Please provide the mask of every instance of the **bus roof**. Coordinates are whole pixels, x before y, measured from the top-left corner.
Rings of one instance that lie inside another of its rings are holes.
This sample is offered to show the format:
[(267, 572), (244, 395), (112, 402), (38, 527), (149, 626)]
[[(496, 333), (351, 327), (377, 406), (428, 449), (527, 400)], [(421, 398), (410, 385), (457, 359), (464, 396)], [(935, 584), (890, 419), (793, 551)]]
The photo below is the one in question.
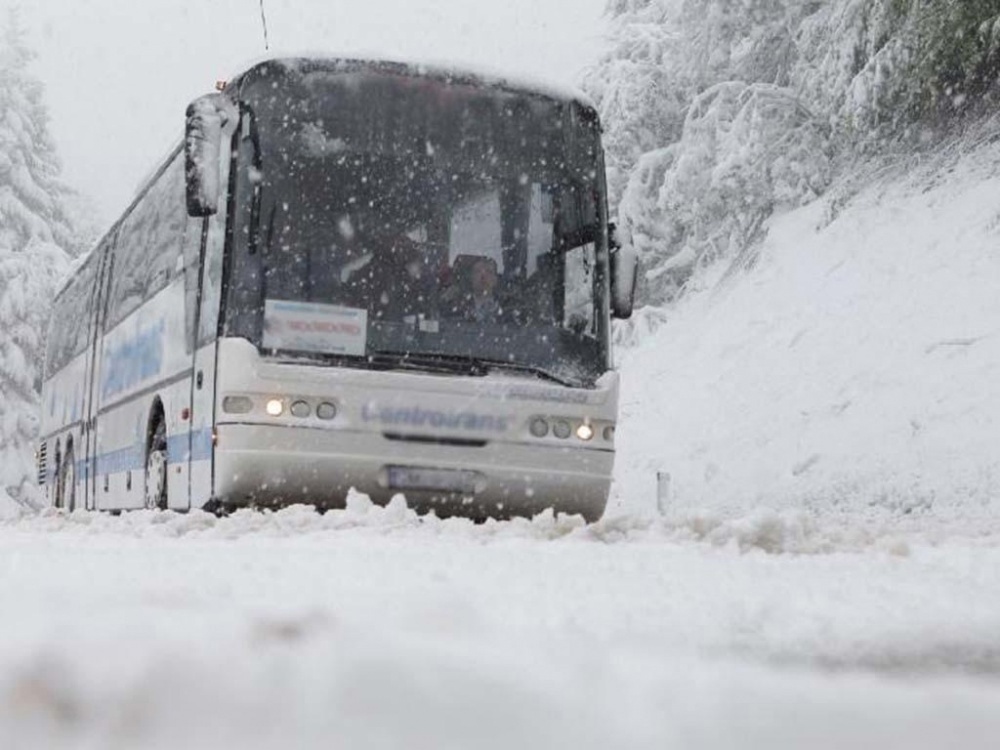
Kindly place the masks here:
[(487, 70), (443, 63), (390, 60), (375, 58), (342, 58), (308, 54), (296, 54), (259, 58), (242, 67), (240, 72), (228, 81), (225, 91), (235, 96), (245, 82), (266, 71), (269, 66), (280, 66), (286, 70), (342, 72), (349, 73), (366, 71), (396, 75), (427, 78), (450, 83), (459, 83), (514, 92), (528, 93), (560, 101), (574, 102), (587, 109), (596, 111), (596, 106), (588, 95), (575, 87)]

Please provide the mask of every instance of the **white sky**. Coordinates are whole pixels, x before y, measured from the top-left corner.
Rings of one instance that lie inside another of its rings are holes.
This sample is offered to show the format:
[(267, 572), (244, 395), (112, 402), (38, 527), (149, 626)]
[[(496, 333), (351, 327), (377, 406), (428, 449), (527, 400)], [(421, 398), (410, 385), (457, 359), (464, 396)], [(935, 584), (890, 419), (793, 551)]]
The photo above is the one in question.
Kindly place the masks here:
[[(138, 184), (180, 134), (187, 103), (264, 51), (258, 0), (20, 0), (23, 19), (38, 57), (34, 69), (46, 84), (52, 127), (64, 164), (64, 179), (96, 201), (102, 223), (113, 219), (126, 205)], [(305, 50), (342, 54), (362, 52), (401, 57), (465, 62), (514, 74), (529, 75), (564, 83), (577, 83), (582, 70), (597, 59), (602, 47), (605, 0), (265, 0), (272, 50)]]

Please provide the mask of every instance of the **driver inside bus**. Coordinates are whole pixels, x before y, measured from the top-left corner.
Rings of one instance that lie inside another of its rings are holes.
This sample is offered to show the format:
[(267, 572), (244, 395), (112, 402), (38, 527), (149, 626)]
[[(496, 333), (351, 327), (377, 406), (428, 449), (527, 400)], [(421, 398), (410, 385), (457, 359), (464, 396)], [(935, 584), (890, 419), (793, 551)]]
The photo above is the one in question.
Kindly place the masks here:
[(499, 276), (496, 263), (491, 257), (463, 255), (455, 259), (454, 276), (454, 284), (442, 295), (442, 299), (452, 315), (458, 318), (478, 322), (498, 322), (503, 312), (498, 297)]
[(495, 261), (491, 258), (484, 257), (476, 261), (472, 268), (471, 275), (471, 292), (468, 302), (467, 311), (467, 317), (478, 322), (496, 322), (500, 315), (501, 309), (496, 295), (498, 280), (498, 275)]

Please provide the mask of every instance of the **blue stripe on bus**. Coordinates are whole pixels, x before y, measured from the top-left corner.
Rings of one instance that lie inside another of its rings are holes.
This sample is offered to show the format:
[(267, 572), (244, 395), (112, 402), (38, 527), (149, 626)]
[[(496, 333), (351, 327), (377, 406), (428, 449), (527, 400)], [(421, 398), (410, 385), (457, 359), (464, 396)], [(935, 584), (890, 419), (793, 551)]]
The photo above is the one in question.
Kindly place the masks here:
[[(95, 465), (97, 477), (104, 474), (112, 475), (128, 471), (145, 471), (145, 445), (140, 443), (132, 446), (98, 455), (93, 459), (81, 459), (75, 464), (77, 482), (84, 481), (89, 475), (89, 468), (91, 464)], [(214, 446), (211, 427), (191, 432), (190, 461), (202, 461), (211, 459)], [(188, 433), (183, 433), (168, 439), (167, 451), (169, 464), (184, 461), (188, 453)], [(54, 465), (47, 467), (47, 482), (54, 484), (56, 477)]]
[(144, 452), (144, 447), (140, 444), (96, 456), (96, 471), (98, 475), (109, 474), (114, 474), (138, 468), (144, 468), (145, 461)]
[[(211, 458), (213, 445), (211, 429), (203, 429), (191, 433), (190, 460), (194, 461), (205, 460)], [(188, 434), (181, 434), (168, 439), (167, 451), (168, 455), (168, 463), (173, 457), (173, 460), (182, 460), (189, 454)]]

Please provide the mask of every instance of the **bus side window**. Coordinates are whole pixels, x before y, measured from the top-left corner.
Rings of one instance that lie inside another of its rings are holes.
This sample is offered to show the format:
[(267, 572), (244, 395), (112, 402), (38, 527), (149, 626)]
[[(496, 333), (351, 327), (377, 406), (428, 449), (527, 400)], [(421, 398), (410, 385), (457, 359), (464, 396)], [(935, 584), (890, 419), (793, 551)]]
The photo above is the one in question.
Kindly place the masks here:
[(100, 258), (106, 245), (102, 242), (80, 269), (75, 277), (60, 295), (53, 309), (53, 317), (49, 335), (46, 345), (46, 367), (45, 378), (49, 377), (61, 369), (73, 359), (84, 352), (91, 340), (90, 322), (93, 314), (94, 290)]
[(110, 296), (107, 329), (111, 328), (169, 284), (180, 270), (177, 257), (183, 252), (184, 233), (187, 215), (184, 199), (184, 152), (179, 152), (123, 221), (115, 252), (116, 260)]
[(74, 353), (77, 336), (76, 326), (83, 317), (80, 313), (83, 301), (83, 289), (80, 282), (74, 278), (60, 295), (54, 307), (47, 348), (46, 363), (46, 378), (50, 377), (67, 365)]

